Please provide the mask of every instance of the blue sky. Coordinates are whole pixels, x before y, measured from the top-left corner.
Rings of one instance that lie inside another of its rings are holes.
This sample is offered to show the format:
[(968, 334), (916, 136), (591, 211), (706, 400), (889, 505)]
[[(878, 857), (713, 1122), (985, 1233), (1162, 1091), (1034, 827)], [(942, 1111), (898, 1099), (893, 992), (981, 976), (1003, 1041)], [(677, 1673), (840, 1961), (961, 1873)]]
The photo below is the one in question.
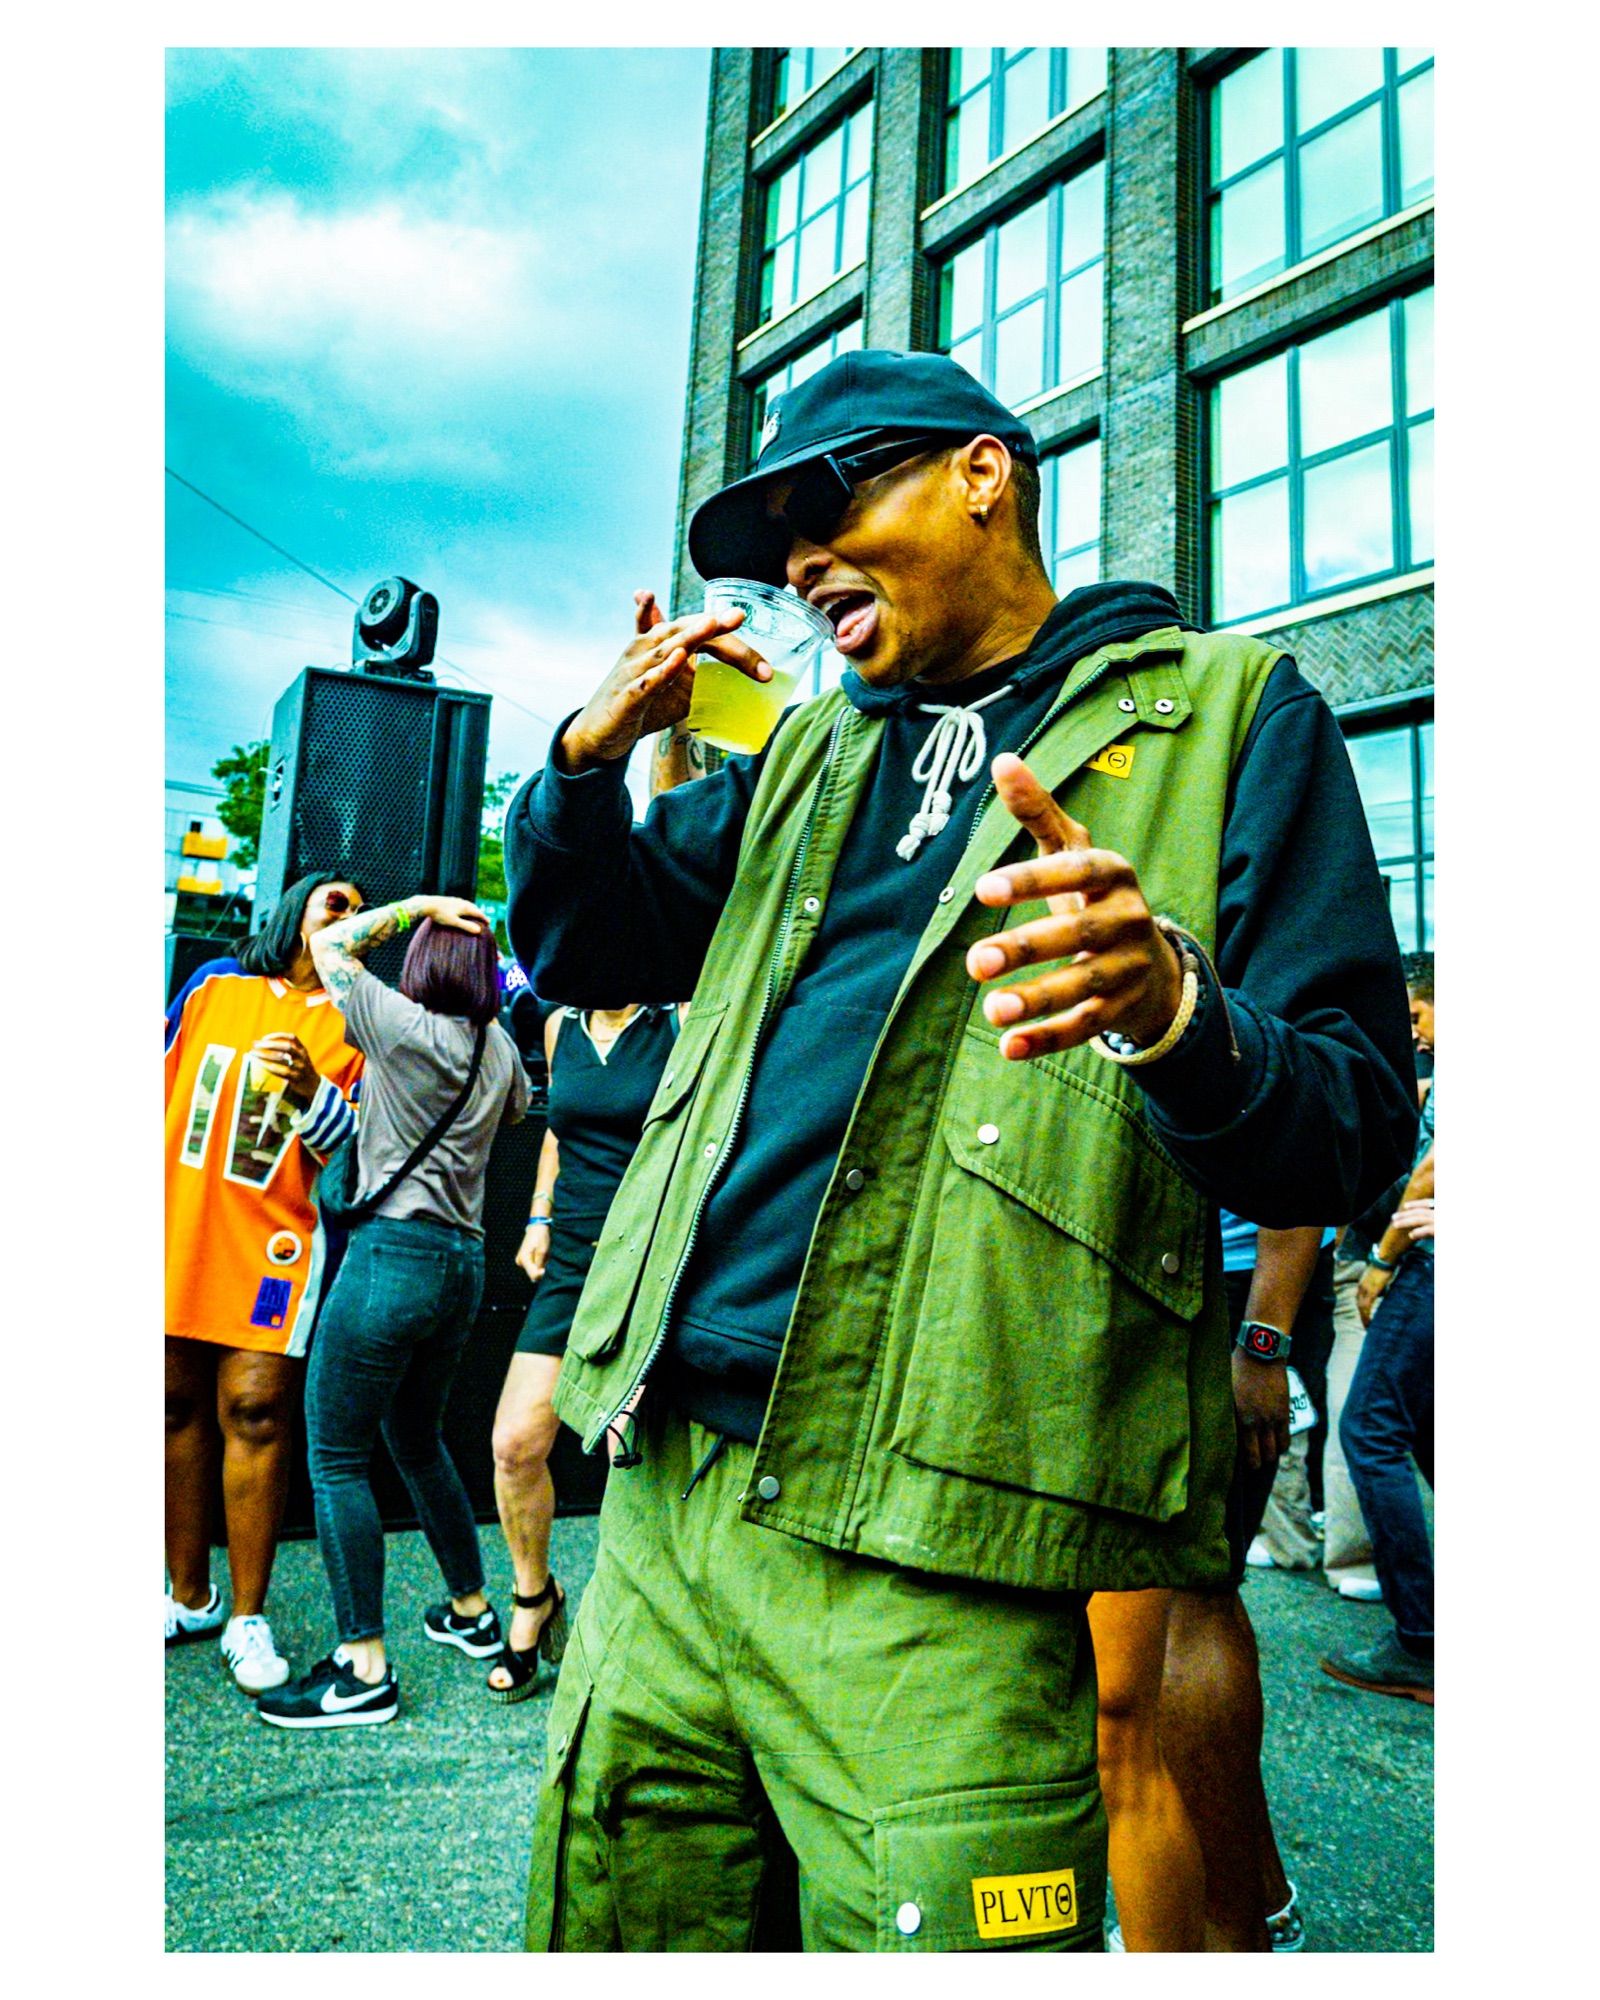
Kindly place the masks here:
[[(635, 586), (668, 591), (686, 379), (709, 51), (681, 49), (385, 50), (170, 50), (167, 65), (168, 463), (357, 598), (379, 577), (401, 571), (441, 598), (440, 651), (466, 671), (439, 677), (491, 688), (554, 721), (580, 703), (627, 641)], [(348, 665), (352, 608), (167, 479), (167, 776), (201, 782), (232, 743), (268, 734), (273, 700), (305, 664)], [(498, 698), (492, 712), (490, 769), (527, 772), (544, 756), (549, 728)]]

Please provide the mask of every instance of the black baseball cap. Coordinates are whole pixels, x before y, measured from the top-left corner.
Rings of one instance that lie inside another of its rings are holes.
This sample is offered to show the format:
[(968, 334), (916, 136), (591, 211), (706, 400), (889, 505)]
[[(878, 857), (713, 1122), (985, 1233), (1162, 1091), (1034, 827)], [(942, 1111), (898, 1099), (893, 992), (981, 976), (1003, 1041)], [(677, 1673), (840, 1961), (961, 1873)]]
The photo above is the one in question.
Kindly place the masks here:
[(772, 478), (828, 455), (863, 449), (888, 433), (947, 435), (953, 440), (992, 434), (1029, 465), (1038, 463), (1038, 449), (1030, 428), (953, 359), (936, 353), (864, 349), (841, 355), (769, 404), (755, 471), (705, 500), (691, 519), (687, 546), (696, 570), (707, 580), (729, 575), (781, 581), (789, 532), (766, 515), (765, 490)]

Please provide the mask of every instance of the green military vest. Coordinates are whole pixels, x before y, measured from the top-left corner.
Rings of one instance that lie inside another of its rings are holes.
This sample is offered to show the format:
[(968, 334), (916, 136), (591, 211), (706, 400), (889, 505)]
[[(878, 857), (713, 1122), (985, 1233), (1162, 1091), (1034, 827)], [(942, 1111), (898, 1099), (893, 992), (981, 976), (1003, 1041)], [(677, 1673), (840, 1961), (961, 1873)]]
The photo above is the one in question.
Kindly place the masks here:
[[(746, 1519), (805, 1539), (922, 1570), (998, 1583), (1089, 1590), (1217, 1583), (1227, 1572), (1222, 1513), (1234, 1455), (1228, 1328), (1215, 1213), (1152, 1134), (1134, 1075), (1085, 1048), (1020, 1063), (1003, 1060), (963, 961), (978, 938), (1045, 913), (1043, 904), (994, 911), (973, 901), (977, 877), (1034, 849), (991, 786), (914, 952), (871, 1059), (813, 1232), (744, 1506)], [(883, 727), (833, 691), (791, 715), (761, 775), (742, 840), (737, 873), (679, 1038), (610, 1214), (571, 1332), (555, 1407), (594, 1450), (655, 1361), (712, 1183), (738, 1131), (759, 1042), (823, 921), (832, 876)], [(1024, 753), (1033, 771), (1101, 846), (1131, 859), (1149, 904), (1213, 946), (1228, 785), (1277, 651), (1250, 639), (1169, 629), (1101, 648), (1077, 663)]]

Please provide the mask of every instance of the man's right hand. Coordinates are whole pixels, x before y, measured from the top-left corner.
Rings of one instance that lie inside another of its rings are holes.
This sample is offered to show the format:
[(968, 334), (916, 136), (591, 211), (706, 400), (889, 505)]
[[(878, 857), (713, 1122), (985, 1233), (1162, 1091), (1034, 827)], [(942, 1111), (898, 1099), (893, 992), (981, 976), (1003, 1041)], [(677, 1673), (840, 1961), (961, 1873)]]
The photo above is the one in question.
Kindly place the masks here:
[(771, 667), (747, 644), (732, 636), (744, 614), (698, 614), (660, 622), (636, 636), (585, 708), (568, 727), (561, 739), (559, 761), (572, 774), (627, 757), (640, 738), (676, 726), (688, 713), (694, 682), (692, 662), (697, 651), (724, 661), (759, 681), (771, 679)]

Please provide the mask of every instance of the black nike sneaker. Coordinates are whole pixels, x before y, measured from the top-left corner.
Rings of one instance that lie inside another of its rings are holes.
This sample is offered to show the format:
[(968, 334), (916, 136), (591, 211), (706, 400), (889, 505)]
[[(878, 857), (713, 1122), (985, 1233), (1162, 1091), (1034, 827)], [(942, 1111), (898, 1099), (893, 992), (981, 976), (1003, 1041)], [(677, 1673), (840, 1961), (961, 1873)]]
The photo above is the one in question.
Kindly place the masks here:
[(259, 1697), (255, 1706), (262, 1721), (277, 1727), (307, 1729), (379, 1724), (392, 1721), (398, 1710), (398, 1680), (391, 1666), (381, 1681), (371, 1685), (358, 1678), (350, 1665), (330, 1655), (316, 1664), (305, 1676)]
[(438, 1643), (454, 1646), (473, 1659), (485, 1659), (499, 1655), (503, 1645), (502, 1629), (496, 1612), (491, 1605), (475, 1617), (466, 1617), (456, 1613), (448, 1599), (425, 1609), (424, 1630), (427, 1638)]

